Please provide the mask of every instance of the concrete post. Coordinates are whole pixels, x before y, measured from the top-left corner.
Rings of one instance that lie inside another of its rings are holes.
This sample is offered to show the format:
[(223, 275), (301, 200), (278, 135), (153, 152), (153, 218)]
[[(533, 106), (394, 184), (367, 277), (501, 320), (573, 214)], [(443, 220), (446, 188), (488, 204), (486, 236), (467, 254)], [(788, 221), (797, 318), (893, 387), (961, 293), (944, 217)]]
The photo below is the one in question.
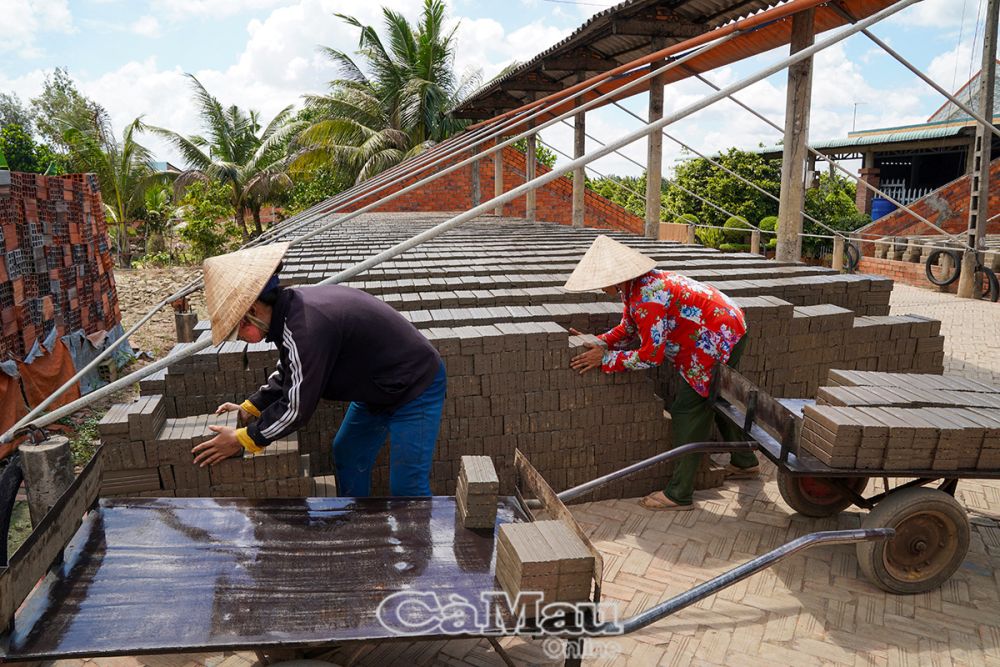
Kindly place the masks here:
[(471, 193), (472, 207), (478, 206), (481, 202), (480, 160), (476, 159), (470, 166), (471, 170)]
[(832, 263), (832, 268), (838, 271), (842, 271), (844, 267), (844, 262), (845, 244), (843, 236), (838, 235), (834, 237)]
[[(968, 246), (963, 255), (961, 272), (957, 291), (958, 297), (969, 298), (975, 297), (975, 269), (979, 262), (978, 252), (983, 248), (983, 239), (987, 226), (990, 189), (990, 172), (992, 133), (981, 124), (977, 124), (974, 168), (970, 175), (971, 186), (968, 228), (966, 241)], [(998, 24), (998, 14), (1000, 10), (1000, 0), (989, 0), (982, 57), (981, 82), (994, 82), (996, 75), (996, 55)], [(979, 113), (991, 120), (994, 101), (994, 85), (980, 85), (978, 105)]]
[(761, 232), (758, 230), (754, 230), (751, 232), (750, 245), (750, 253), (758, 255), (762, 253), (760, 251), (761, 241)]
[[(527, 137), (526, 145), (526, 181), (530, 181), (536, 178), (536, 134), (533, 133)], [(536, 208), (537, 210), (536, 190), (532, 189), (526, 193), (526, 219), (530, 222), (536, 222)]]
[[(663, 135), (661, 130), (655, 130), (648, 135), (647, 146), (647, 174), (645, 210), (645, 236), (652, 239), (656, 239), (658, 235), (662, 202), (662, 155)], [(657, 76), (650, 80), (648, 110), (648, 118), (650, 122), (661, 119), (663, 115), (664, 87), (662, 76)], [(657, 61), (650, 65), (651, 69), (657, 69), (663, 66), (663, 61)]]
[(24, 475), (31, 522), (35, 528), (75, 479), (74, 476), (69, 439), (63, 436), (52, 436), (38, 445), (24, 444), (20, 446), (21, 462)]
[(696, 235), (696, 227), (693, 225), (688, 225), (687, 236), (686, 243), (690, 245), (694, 245), (698, 243)]
[[(500, 197), (504, 192), (503, 157), (503, 150), (493, 153), (494, 175), (494, 197)], [(503, 217), (503, 204), (498, 204), (495, 210), (495, 214), (499, 217)], [(496, 141), (501, 142), (500, 137)]]
[(177, 343), (188, 343), (193, 342), (196, 338), (194, 328), (199, 318), (195, 312), (175, 312), (175, 326)]
[[(584, 167), (573, 170), (572, 217), (572, 227), (581, 229), (585, 224), (585, 182), (586, 176)], [(582, 157), (585, 153), (586, 148), (585, 143), (586, 138), (585, 119), (586, 112), (580, 112), (574, 116), (574, 159)], [(578, 98), (577, 105), (582, 104), (582, 98)]]
[[(789, 67), (780, 194), (779, 207), (778, 237), (776, 259), (785, 262), (797, 262), (801, 260), (803, 218), (802, 213), (805, 195), (806, 160), (808, 153), (808, 136), (813, 58), (811, 57)], [(808, 9), (794, 15), (792, 24), (791, 47), (792, 54), (811, 46), (814, 41), (814, 9)]]

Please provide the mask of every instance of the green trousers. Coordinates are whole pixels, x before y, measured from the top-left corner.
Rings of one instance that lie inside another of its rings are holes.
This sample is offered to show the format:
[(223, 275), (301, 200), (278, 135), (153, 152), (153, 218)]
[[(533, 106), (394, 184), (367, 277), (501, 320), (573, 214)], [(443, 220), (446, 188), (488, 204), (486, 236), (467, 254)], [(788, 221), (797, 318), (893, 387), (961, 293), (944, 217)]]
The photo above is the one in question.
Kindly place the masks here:
[[(726, 419), (715, 413), (709, 400), (696, 392), (686, 381), (682, 381), (680, 390), (669, 411), (672, 419), (673, 446), (677, 447), (688, 443), (708, 441), (712, 434), (712, 424), (716, 423), (725, 441), (740, 441), (745, 439), (741, 429)], [(664, 492), (669, 499), (680, 505), (691, 505), (694, 488), (694, 482), (703, 454), (690, 454), (682, 457), (676, 462), (673, 474)], [(738, 468), (750, 468), (759, 464), (754, 452), (739, 452), (731, 454), (731, 463)], [(748, 341), (745, 334), (734, 348), (728, 361), (730, 367), (736, 368)]]

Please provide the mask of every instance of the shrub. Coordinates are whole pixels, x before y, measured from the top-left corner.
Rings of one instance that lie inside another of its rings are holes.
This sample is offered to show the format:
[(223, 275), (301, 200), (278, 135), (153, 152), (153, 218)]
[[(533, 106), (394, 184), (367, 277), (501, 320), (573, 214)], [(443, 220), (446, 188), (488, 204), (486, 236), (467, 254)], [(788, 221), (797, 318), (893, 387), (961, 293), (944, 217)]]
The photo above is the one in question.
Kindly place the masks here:
[(723, 225), (726, 230), (724, 233), (725, 239), (728, 244), (749, 244), (750, 232), (752, 228), (746, 220), (739, 216), (732, 216)]
[(776, 231), (778, 223), (778, 216), (766, 216), (760, 220), (758, 227), (763, 231)]
[(718, 249), (724, 240), (723, 230), (715, 228), (698, 228), (695, 233), (695, 235), (699, 242), (704, 246)]
[(724, 252), (749, 252), (750, 248), (749, 244), (733, 243), (722, 243), (719, 247), (720, 250)]
[(684, 224), (695, 225), (700, 224), (699, 219), (694, 215), (689, 213), (685, 213), (678, 217), (674, 222), (677, 224)]

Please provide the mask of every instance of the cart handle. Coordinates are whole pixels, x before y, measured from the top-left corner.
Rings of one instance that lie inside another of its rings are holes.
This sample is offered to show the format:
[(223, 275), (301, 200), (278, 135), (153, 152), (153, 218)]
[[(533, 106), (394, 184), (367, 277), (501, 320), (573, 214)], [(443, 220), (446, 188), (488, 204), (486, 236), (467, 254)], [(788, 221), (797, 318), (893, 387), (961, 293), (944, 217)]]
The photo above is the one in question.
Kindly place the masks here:
[(890, 528), (873, 528), (815, 532), (798, 538), (722, 574), (685, 592), (667, 600), (620, 623), (608, 623), (597, 627), (593, 634), (616, 632), (626, 634), (643, 628), (665, 617), (673, 614), (750, 576), (770, 567), (780, 561), (802, 550), (821, 545), (854, 543), (858, 542), (891, 539), (895, 534), (895, 530)]
[(726, 453), (753, 451), (758, 450), (758, 443), (754, 441), (743, 441), (739, 442), (701, 442), (689, 443), (655, 455), (614, 472), (565, 490), (557, 494), (558, 499), (566, 503), (619, 479), (628, 476), (662, 462), (689, 454)]

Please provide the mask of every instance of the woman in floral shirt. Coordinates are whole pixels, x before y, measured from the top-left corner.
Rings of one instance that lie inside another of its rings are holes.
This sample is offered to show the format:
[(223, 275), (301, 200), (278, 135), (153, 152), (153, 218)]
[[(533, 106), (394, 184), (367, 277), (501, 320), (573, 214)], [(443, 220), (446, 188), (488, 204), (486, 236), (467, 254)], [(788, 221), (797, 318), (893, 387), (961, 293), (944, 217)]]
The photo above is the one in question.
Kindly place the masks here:
[[(566, 283), (566, 289), (573, 291), (587, 291), (600, 288), (610, 296), (619, 296), (625, 306), (621, 324), (598, 337), (605, 347), (594, 345), (571, 361), (572, 367), (582, 373), (599, 368), (608, 373), (647, 369), (668, 362), (675, 366), (685, 381), (670, 409), (674, 433), (674, 446), (709, 440), (714, 421), (727, 441), (743, 439), (739, 429), (724, 419), (717, 419), (707, 398), (712, 369), (717, 362), (735, 367), (745, 347), (746, 322), (742, 312), (729, 297), (712, 287), (675, 273), (655, 269), (655, 261), (603, 235), (598, 237)], [(644, 497), (640, 504), (649, 509), (670, 510), (691, 510), (694, 479), (701, 455), (688, 455), (678, 461), (667, 488)], [(760, 468), (753, 452), (733, 453), (727, 472), (731, 478), (755, 476)], [(629, 349), (637, 338), (638, 348)]]

